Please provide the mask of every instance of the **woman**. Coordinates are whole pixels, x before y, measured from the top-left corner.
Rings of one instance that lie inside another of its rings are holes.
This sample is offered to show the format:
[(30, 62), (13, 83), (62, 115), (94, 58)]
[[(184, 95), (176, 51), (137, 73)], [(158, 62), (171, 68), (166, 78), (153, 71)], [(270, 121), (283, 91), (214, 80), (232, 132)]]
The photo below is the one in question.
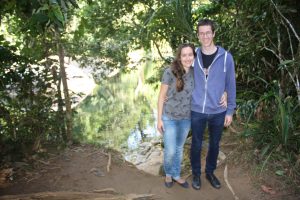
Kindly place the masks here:
[[(160, 91), (158, 101), (158, 121), (157, 128), (160, 133), (163, 134), (164, 144), (164, 168), (166, 176), (165, 179), (165, 187), (172, 188), (174, 181), (184, 188), (190, 187), (186, 180), (180, 177), (182, 156), (183, 152), (183, 147), (191, 125), (191, 97), (194, 86), (194, 75), (192, 65), (196, 55), (194, 45), (190, 44), (183, 44), (179, 46), (175, 59), (172, 63), (171, 67), (167, 68), (164, 73), (162, 78)], [(222, 106), (226, 105), (226, 100), (220, 102)], [(166, 101), (164, 100), (168, 97)]]

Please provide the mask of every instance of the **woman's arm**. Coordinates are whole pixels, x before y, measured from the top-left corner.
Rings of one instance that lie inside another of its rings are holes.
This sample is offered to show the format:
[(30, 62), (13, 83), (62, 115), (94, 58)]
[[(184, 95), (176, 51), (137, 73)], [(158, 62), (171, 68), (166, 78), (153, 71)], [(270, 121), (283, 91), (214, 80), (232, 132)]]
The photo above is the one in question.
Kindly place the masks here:
[(162, 118), (163, 107), (167, 94), (168, 89), (168, 85), (164, 84), (161, 84), (158, 100), (158, 104), (157, 109), (158, 107), (158, 113), (157, 111), (158, 115), (157, 120), (158, 120), (157, 124), (157, 128), (160, 133), (163, 134), (164, 130)]

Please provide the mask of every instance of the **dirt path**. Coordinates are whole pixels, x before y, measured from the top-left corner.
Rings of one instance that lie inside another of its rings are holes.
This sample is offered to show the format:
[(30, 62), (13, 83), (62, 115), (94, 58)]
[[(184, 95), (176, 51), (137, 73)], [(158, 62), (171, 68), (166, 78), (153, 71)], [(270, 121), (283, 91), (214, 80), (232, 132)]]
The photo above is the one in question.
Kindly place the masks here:
[[(199, 192), (191, 188), (184, 189), (177, 185), (170, 189), (164, 187), (163, 182), (163, 177), (158, 176), (154, 176), (138, 170), (129, 163), (123, 161), (121, 156), (116, 153), (112, 153), (112, 160), (109, 172), (107, 172), (108, 154), (102, 150), (88, 145), (82, 145), (76, 146), (66, 150), (62, 153), (56, 155), (52, 154), (47, 160), (38, 160), (39, 165), (29, 172), (24, 171), (22, 176), (17, 178), (9, 187), (0, 189), (0, 195), (9, 195), (24, 194), (42, 192), (68, 191), (79, 192), (92, 192), (95, 190), (100, 190), (106, 188), (113, 188), (118, 192), (124, 194), (154, 194), (156, 198), (169, 200), (182, 200), (180, 199), (191, 200), (197, 199), (206, 200), (226, 200), (234, 199), (224, 180), (224, 165), (216, 170), (216, 175), (219, 177), (222, 184), (222, 188), (218, 190), (212, 188), (206, 180), (202, 177), (202, 187)], [(262, 194), (259, 190), (254, 188), (251, 183), (250, 178), (245, 172), (238, 167), (228, 165), (228, 179), (237, 196), (240, 200), (263, 199)], [(187, 180), (191, 183), (191, 176)]]

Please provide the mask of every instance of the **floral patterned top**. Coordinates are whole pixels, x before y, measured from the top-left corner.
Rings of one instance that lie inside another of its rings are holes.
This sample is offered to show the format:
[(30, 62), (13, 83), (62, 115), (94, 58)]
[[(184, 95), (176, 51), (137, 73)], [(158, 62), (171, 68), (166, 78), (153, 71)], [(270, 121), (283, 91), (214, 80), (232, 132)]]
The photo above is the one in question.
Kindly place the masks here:
[(191, 97), (194, 87), (194, 75), (193, 70), (195, 70), (191, 67), (188, 73), (183, 75), (184, 85), (183, 91), (177, 92), (176, 87), (176, 78), (172, 72), (171, 68), (170, 67), (165, 70), (162, 78), (161, 83), (164, 84), (168, 85), (167, 97), (168, 97), (167, 101), (164, 103), (163, 110), (163, 115), (167, 116), (168, 118), (177, 120), (186, 119), (190, 119), (191, 117)]

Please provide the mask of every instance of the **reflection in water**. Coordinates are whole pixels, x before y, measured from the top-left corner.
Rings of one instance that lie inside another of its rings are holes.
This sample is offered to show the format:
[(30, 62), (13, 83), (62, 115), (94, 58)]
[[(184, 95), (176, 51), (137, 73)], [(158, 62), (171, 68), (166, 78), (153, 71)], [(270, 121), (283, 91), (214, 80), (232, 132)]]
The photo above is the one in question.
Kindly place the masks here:
[(159, 137), (159, 134), (156, 129), (156, 115), (157, 116), (154, 111), (153, 114), (151, 116), (147, 116), (143, 115), (143, 117), (148, 118), (148, 119), (151, 118), (155, 119), (154, 122), (151, 122), (147, 121), (145, 128), (142, 127), (140, 121), (137, 123), (135, 129), (131, 131), (131, 132), (127, 140), (128, 148), (129, 150), (133, 150), (138, 148), (140, 143), (151, 140), (152, 138)]
[(139, 143), (147, 140), (152, 137), (157, 136), (155, 120), (156, 115), (153, 111), (153, 102), (156, 102), (157, 93), (149, 86), (145, 95), (136, 97), (134, 92), (137, 85), (138, 79), (137, 73), (133, 73), (115, 77), (102, 81), (100, 85), (95, 89), (94, 93), (85, 99), (76, 110), (77, 113), (74, 120), (74, 138), (82, 142), (98, 144), (102, 146), (119, 150), (123, 149), (125, 147), (131, 149), (137, 148)]

